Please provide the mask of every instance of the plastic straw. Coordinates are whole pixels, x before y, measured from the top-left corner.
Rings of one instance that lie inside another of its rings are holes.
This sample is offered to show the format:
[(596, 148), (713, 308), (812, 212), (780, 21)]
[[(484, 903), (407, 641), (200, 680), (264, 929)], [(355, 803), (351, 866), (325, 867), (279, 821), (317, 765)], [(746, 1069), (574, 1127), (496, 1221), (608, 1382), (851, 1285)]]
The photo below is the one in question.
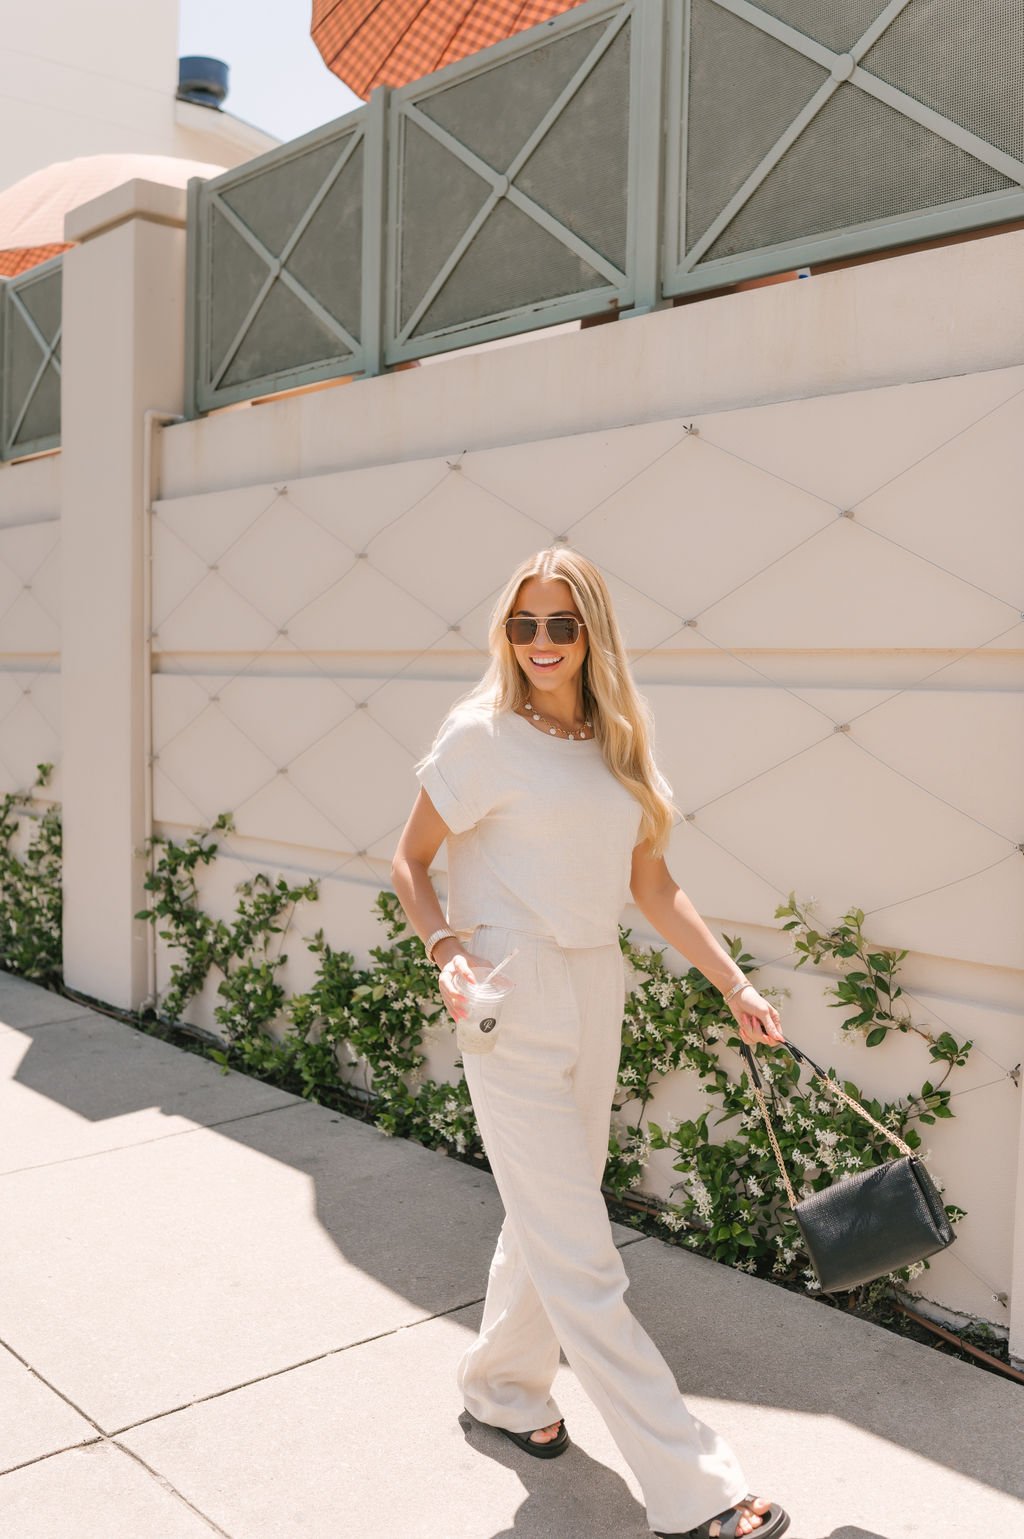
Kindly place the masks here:
[(481, 985), (486, 985), (496, 973), (500, 972), (514, 956), (518, 954), (519, 948), (517, 947), (488, 973), (486, 977), (481, 981)]

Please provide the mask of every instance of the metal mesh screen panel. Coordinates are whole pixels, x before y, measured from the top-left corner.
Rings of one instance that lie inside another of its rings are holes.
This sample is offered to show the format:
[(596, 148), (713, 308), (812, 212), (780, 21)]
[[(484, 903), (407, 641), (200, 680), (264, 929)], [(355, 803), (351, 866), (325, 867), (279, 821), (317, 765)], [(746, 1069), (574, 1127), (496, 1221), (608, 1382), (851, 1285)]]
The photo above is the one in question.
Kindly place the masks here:
[[(51, 362), (47, 367), (33, 396), (12, 447), (32, 443), (37, 440), (47, 438), (59, 432), (60, 422), (60, 377)], [(24, 396), (17, 399), (15, 416), (21, 408)]]
[(1013, 185), (998, 173), (881, 102), (844, 83), (816, 117), (704, 257), (704, 261), (974, 196)]
[(995, 0), (980, 7), (976, 0), (913, 0), (862, 59), (864, 68), (1018, 159), (1024, 159), (1024, 0)]
[(504, 200), (498, 204), (415, 329), (416, 335), (591, 288), (604, 286), (606, 280), (530, 218)]
[(287, 268), (319, 303), (343, 324), (353, 337), (359, 340), (361, 328), (361, 291), (363, 148), (361, 144), (353, 153), (327, 194), (288, 260)]
[(252, 380), (344, 356), (346, 352), (337, 339), (300, 300), (278, 280), (274, 283), (221, 382), (225, 386)]
[(234, 229), (214, 204), (209, 208), (209, 287), (208, 310), (210, 321), (209, 359), (207, 365), (208, 378), (213, 378), (267, 275), (268, 269), (263, 261)]
[(18, 298), (47, 340), (51, 341), (61, 323), (62, 293), (61, 269), (57, 269), (41, 279), (18, 287)]
[(828, 76), (826, 70), (708, 0), (695, 0), (692, 7), (687, 131), (686, 248), (691, 248)]
[(279, 253), (342, 153), (349, 135), (283, 161), (249, 177), (238, 185), (220, 188), (221, 198), (275, 255)]
[(404, 151), (401, 190), (401, 216), (400, 323), (404, 326), (441, 266), (488, 197), (491, 189), (482, 179), (409, 120), (404, 121)]
[(624, 271), (626, 260), (629, 163), (629, 106), (630, 37), (628, 25), (616, 37), (515, 178), (515, 185), (567, 227)]
[(859, 39), (884, 8), (888, 0), (757, 0), (758, 8), (786, 23), (826, 46), (840, 52), (848, 51)]
[(8, 331), (9, 367), (5, 391), (9, 427), (12, 427), (25, 401), (43, 357), (38, 344), (15, 305), (11, 302), (8, 312)]
[(420, 111), (444, 128), (495, 170), (504, 171), (597, 41), (604, 25), (600, 23), (578, 30), (415, 102)]

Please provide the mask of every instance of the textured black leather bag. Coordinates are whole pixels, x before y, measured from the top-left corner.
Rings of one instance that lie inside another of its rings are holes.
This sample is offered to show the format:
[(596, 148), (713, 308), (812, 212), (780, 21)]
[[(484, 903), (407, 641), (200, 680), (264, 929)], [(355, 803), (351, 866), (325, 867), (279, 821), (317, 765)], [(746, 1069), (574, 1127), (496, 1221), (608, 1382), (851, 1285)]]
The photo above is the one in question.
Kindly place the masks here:
[(776, 1139), (753, 1051), (746, 1043), (740, 1044), (796, 1220), (822, 1290), (829, 1292), (847, 1290), (928, 1257), (950, 1245), (955, 1237), (940, 1195), (923, 1163), (897, 1134), (881, 1125), (801, 1050), (786, 1040), (784, 1045), (798, 1062), (805, 1063), (824, 1080), (830, 1093), (842, 1099), (903, 1152), (900, 1157), (862, 1171), (797, 1201)]

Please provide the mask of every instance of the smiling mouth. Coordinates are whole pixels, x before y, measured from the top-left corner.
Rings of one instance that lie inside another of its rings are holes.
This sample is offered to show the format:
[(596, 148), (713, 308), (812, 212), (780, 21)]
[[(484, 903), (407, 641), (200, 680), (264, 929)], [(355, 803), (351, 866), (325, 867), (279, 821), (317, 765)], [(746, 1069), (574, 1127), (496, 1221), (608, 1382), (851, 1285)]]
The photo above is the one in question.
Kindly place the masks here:
[(548, 660), (540, 660), (530, 656), (530, 661), (533, 666), (543, 671), (553, 671), (564, 659), (561, 657)]

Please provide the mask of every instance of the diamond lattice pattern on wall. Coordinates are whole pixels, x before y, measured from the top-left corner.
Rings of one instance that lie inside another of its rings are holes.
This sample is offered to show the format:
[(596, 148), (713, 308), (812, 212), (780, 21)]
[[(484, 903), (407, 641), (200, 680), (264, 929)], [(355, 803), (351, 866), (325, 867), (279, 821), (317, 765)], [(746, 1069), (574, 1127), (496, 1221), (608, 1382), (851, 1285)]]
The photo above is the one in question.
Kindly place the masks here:
[(1019, 966), (1020, 812), (1004, 764), (1022, 729), (1008, 674), (1022, 635), (1015, 580), (1024, 554), (1012, 489), (1020, 481), (1024, 371), (1010, 370), (662, 423), (161, 502), (154, 527), (156, 820), (190, 827), (230, 807), (242, 838), (294, 847), (324, 870), (382, 879), (416, 791), (411, 769), (447, 707), (483, 670), (491, 602), (517, 560), (561, 535), (600, 564), (614, 593), (642, 687), (656, 711), (658, 751), (680, 806), (671, 858), (704, 909), (771, 925), (774, 906), (794, 884), (837, 912), (855, 900), (903, 945), (994, 965)]
[(0, 527), (0, 657), (5, 660), (0, 670), (0, 793), (29, 791), (35, 781), (38, 763), (52, 763), (56, 769), (39, 795), (42, 801), (60, 800), (60, 604), (59, 521), (55, 518)]

